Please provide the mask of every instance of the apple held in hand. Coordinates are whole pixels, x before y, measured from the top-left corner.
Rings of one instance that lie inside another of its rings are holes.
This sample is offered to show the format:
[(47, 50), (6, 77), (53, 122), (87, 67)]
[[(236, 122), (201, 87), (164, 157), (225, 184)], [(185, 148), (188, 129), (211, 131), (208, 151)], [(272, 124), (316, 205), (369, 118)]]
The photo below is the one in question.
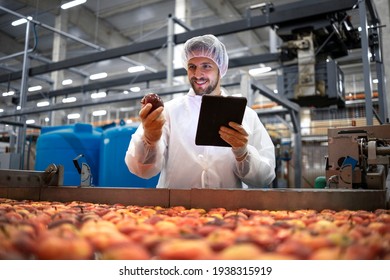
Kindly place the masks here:
[(141, 100), (141, 102), (142, 106), (147, 105), (145, 104), (150, 103), (152, 104), (152, 109), (149, 111), (151, 112), (158, 108), (159, 107), (164, 106), (163, 101), (157, 94), (153, 93), (148, 93), (150, 94), (146, 94)]

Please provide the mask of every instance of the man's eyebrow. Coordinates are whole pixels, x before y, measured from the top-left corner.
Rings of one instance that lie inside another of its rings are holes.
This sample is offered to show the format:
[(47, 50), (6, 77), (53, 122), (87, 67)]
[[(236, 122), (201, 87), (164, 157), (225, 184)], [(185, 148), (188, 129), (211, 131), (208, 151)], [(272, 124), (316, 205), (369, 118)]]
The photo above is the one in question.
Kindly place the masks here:
[(188, 63), (188, 65), (212, 65), (212, 63), (210, 62), (203, 62), (198, 64), (194, 63), (190, 63), (192, 62)]

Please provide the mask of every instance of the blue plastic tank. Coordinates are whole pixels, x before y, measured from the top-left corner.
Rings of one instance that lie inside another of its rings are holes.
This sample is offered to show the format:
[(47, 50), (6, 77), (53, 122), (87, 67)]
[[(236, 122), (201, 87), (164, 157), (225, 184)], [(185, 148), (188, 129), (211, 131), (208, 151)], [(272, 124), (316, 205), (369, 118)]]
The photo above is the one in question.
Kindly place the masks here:
[(147, 180), (139, 177), (131, 173), (125, 163), (125, 155), (128, 148), (129, 142), (134, 132), (136, 131), (138, 124), (127, 125), (122, 121), (118, 126), (107, 129), (103, 131), (100, 152), (100, 163), (99, 186), (106, 187), (124, 187), (147, 188), (155, 188), (159, 177), (159, 175)]
[(98, 185), (99, 173), (99, 167), (100, 145), (102, 133), (102, 129), (95, 128), (90, 124), (80, 123), (70, 125), (60, 126), (42, 127), (40, 136), (37, 138), (36, 153), (35, 170), (42, 171), (46, 169), (48, 165), (53, 164), (64, 166), (64, 186), (80, 186), (81, 177), (73, 161), (76, 158), (80, 155), (83, 155), (78, 161), (80, 168), (83, 162), (89, 165), (92, 175), (92, 185)]

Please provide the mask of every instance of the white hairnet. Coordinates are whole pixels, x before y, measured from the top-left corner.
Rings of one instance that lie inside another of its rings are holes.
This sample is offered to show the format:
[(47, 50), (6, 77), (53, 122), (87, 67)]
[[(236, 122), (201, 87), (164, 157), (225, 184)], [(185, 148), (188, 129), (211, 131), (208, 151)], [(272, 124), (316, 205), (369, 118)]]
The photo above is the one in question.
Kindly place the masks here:
[(184, 68), (188, 71), (188, 62), (191, 58), (196, 57), (206, 57), (212, 60), (216, 63), (218, 67), (220, 72), (221, 78), (226, 74), (228, 67), (228, 55), (224, 44), (221, 42), (213, 35), (207, 34), (209, 35), (205, 35), (191, 38), (184, 44), (184, 48), (182, 56), (182, 60)]

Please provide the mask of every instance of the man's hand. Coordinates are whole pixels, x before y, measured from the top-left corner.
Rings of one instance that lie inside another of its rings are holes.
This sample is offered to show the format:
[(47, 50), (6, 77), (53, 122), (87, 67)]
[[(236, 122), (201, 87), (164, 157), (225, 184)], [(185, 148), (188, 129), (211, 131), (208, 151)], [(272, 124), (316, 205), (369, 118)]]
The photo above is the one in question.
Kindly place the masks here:
[(160, 107), (151, 112), (150, 112), (152, 108), (152, 104), (148, 103), (141, 108), (139, 115), (143, 126), (144, 132), (144, 139), (149, 145), (153, 145), (162, 137), (163, 126), (165, 122), (165, 118), (163, 113), (164, 107)]
[(229, 122), (230, 129), (229, 127), (222, 126), (219, 131), (220, 137), (231, 146), (234, 154), (237, 160), (239, 161), (243, 160), (246, 156), (247, 154), (248, 134), (241, 124), (240, 126), (240, 124), (233, 122)]

